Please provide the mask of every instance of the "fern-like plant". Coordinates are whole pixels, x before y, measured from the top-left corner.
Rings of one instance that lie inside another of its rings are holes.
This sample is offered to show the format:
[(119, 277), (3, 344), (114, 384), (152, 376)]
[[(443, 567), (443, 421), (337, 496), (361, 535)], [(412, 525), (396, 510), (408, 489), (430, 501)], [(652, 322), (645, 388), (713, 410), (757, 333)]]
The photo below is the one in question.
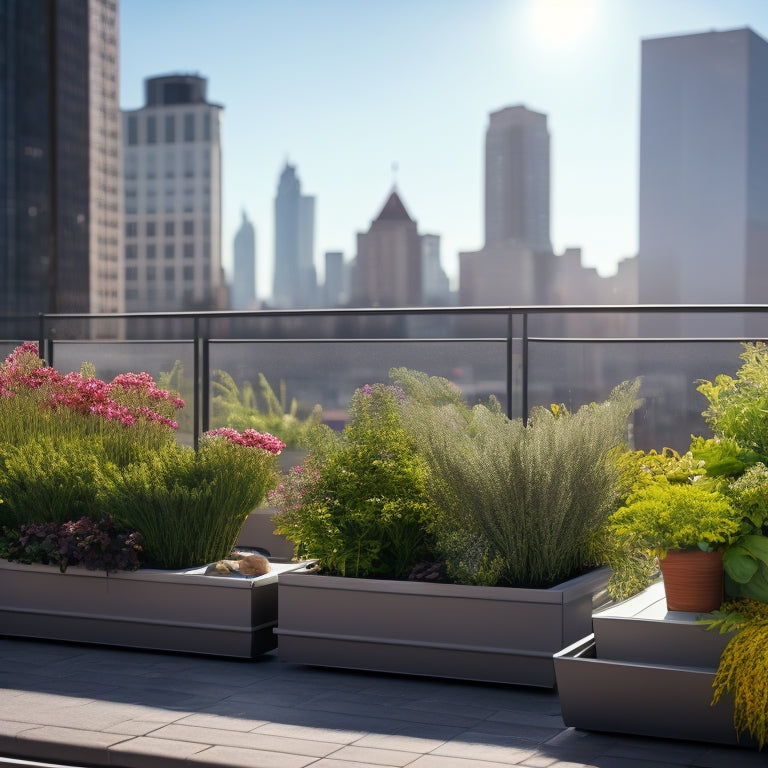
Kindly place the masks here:
[(756, 740), (759, 749), (763, 748), (768, 738), (768, 655), (765, 650), (768, 645), (768, 603), (743, 598), (722, 605), (713, 618), (706, 621), (710, 628), (718, 628), (721, 633), (737, 631), (722, 653), (713, 683), (713, 705), (717, 703), (726, 695), (732, 696), (734, 704), (734, 726), (738, 737), (746, 733)]
[(619, 459), (626, 441), (628, 418), (638, 404), (639, 381), (626, 382), (615, 388), (605, 403), (585, 405), (573, 414), (563, 406), (533, 408), (528, 422), (506, 418), (495, 400), (469, 408), (457, 387), (447, 380), (398, 367), (389, 374), (405, 393), (403, 422), (429, 467), (428, 486), (439, 513), (433, 525), (437, 548), (443, 553), (450, 575), (459, 582), (547, 588), (581, 572), (594, 561), (596, 538), (619, 503), (621, 470)]

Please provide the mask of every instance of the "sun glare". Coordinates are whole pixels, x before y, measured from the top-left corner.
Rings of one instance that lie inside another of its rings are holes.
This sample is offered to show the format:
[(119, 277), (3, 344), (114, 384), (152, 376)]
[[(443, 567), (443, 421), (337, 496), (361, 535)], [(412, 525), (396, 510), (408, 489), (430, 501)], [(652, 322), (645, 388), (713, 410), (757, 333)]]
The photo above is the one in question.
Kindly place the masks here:
[(529, 10), (532, 33), (537, 43), (548, 48), (558, 48), (569, 47), (580, 42), (590, 31), (596, 22), (599, 0), (530, 0)]

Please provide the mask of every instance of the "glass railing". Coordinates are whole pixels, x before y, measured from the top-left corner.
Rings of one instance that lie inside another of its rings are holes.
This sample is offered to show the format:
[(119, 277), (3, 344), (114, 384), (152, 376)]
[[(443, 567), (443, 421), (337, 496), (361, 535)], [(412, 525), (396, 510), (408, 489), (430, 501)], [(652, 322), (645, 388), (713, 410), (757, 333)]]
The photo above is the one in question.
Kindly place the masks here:
[(223, 425), (221, 411), (215, 407), (222, 383), (259, 390), (259, 374), (263, 374), (272, 390), (297, 404), (299, 416), (308, 414), (316, 403), (322, 407), (325, 421), (335, 427), (344, 425), (348, 402), (356, 387), (389, 379), (390, 368), (414, 368), (456, 382), (471, 403), (495, 396), (510, 417), (522, 417), (534, 406), (563, 403), (572, 410), (587, 402), (603, 400), (619, 382), (641, 376), (643, 403), (633, 418), (633, 444), (638, 448), (687, 448), (691, 434), (708, 434), (701, 413), (707, 402), (696, 390), (696, 381), (737, 371), (742, 342), (768, 338), (768, 306), (621, 306), (427, 308), (423, 309), (365, 309), (104, 315), (43, 315), (33, 318), (0, 318), (0, 354), (5, 355), (23, 340), (38, 340), (43, 358), (61, 371), (77, 370), (85, 360), (95, 365), (98, 377), (108, 380), (123, 371), (146, 371), (178, 391), (188, 404), (180, 421), (180, 439), (193, 444), (204, 430)]

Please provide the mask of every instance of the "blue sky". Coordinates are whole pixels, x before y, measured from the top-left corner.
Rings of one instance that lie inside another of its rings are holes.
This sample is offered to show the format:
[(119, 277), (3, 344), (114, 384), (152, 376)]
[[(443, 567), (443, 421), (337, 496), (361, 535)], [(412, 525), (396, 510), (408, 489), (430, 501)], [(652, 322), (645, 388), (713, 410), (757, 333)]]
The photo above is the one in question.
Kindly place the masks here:
[(194, 0), (120, 0), (121, 107), (132, 109), (143, 105), (143, 78), (173, 72), (197, 73), (208, 78), (208, 99), (223, 105), (223, 261), (229, 275), (233, 239), (244, 209), (256, 227), (259, 295), (270, 295), (273, 263), (273, 203), (279, 175), (286, 161), (296, 165), (304, 194), (316, 196), (316, 261), (321, 274), (324, 251), (343, 250), (347, 259), (355, 255), (356, 233), (366, 231), (388, 197), (394, 181), (420, 232), (441, 234), (443, 267), (455, 279), (458, 251), (479, 249), (483, 238), (483, 151), (488, 112), (519, 103), (548, 115), (551, 138), (552, 238), (556, 252), (580, 245), (584, 263), (610, 275), (618, 260), (636, 253), (640, 61), (640, 40), (649, 37), (747, 26), (768, 38), (768, 0)]

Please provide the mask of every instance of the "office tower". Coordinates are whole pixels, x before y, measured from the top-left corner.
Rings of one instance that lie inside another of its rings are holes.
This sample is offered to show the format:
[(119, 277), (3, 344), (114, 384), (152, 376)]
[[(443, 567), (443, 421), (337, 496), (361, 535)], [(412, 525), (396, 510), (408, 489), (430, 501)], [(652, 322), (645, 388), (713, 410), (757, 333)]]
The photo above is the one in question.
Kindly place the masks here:
[(344, 261), (343, 252), (337, 251), (330, 251), (325, 253), (325, 278), (323, 294), (324, 298), (324, 306), (331, 308), (342, 306), (346, 304), (348, 291), (347, 282), (347, 270)]
[(119, 193), (118, 9), (116, 0), (0, 0), (0, 241), (0, 312), (7, 314), (49, 312), (114, 312), (123, 309), (119, 267), (120, 214)]
[(226, 289), (221, 263), (221, 128), (222, 106), (206, 101), (207, 79), (196, 75), (172, 74), (145, 79), (145, 105), (139, 109), (123, 111), (123, 149), (125, 233), (124, 261), (126, 309), (130, 311), (161, 311), (227, 308)]
[(421, 238), (421, 265), (422, 287), (422, 304), (426, 306), (444, 306), (451, 303), (450, 286), (449, 279), (441, 265), (440, 250), (440, 236), (433, 234), (423, 234)]
[(296, 167), (286, 163), (280, 176), (275, 203), (275, 253), (273, 303), (278, 308), (307, 308), (315, 305), (317, 293), (317, 280), (314, 262), (314, 233), (315, 197), (302, 195), (300, 181), (296, 173)]
[[(643, 303), (763, 303), (768, 293), (768, 43), (748, 28), (642, 40), (639, 220), (639, 301)], [(712, 331), (722, 334), (741, 330), (721, 316), (711, 319)], [(695, 317), (688, 331), (701, 330), (705, 321)]]
[(550, 230), (550, 143), (546, 115), (531, 111), (523, 106), (511, 106), (490, 114), (485, 147), (485, 245), (493, 245), (513, 239), (537, 253), (551, 253)]
[(409, 215), (397, 191), (393, 190), (378, 216), (372, 223), (368, 232), (357, 234), (357, 254), (354, 271), (352, 302), (354, 306), (421, 306), (422, 296), (421, 240), (417, 230), (417, 223)]
[(255, 230), (252, 223), (248, 219), (244, 210), (241, 225), (234, 238), (233, 281), (231, 295), (231, 308), (237, 310), (256, 309), (256, 257)]

